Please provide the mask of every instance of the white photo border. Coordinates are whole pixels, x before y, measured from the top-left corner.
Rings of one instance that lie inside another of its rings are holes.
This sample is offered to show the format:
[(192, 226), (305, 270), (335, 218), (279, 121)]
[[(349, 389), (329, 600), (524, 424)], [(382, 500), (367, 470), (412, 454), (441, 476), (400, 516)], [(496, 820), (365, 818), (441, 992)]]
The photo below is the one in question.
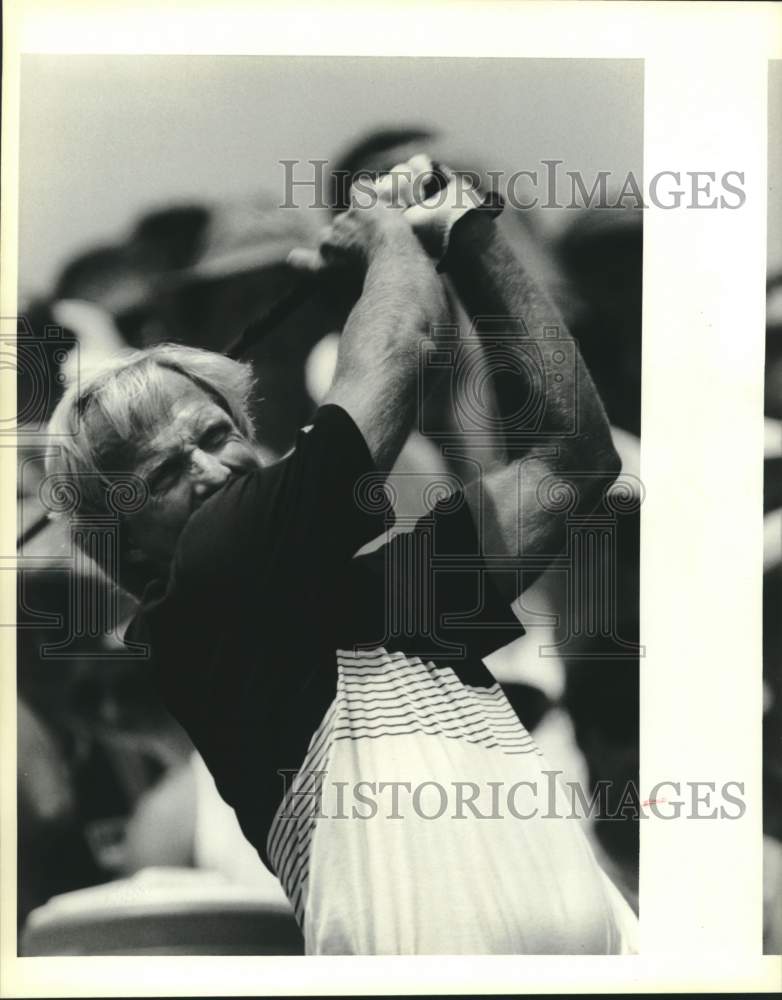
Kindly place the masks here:
[[(743, 781), (746, 812), (740, 821), (646, 820), (641, 824), (641, 955), (630, 957), (281, 958), (15, 958), (15, 643), (12, 629), (0, 629), (2, 762), (0, 996), (92, 996), (429, 993), (777, 990), (782, 982), (782, 960), (762, 953), (761, 745), (762, 409), (766, 257), (766, 61), (782, 56), (782, 10), (765, 3), (493, 3), (295, 4), (191, 2), (15, 0), (6, 4), (3, 82), (1, 317), (16, 315), (19, 56), (24, 52), (418, 55), (644, 59), (645, 63), (644, 178), (663, 170), (744, 171), (746, 203), (737, 211), (647, 210), (644, 231), (642, 475), (647, 494), (642, 514), (641, 641), (648, 653), (641, 666), (641, 789), (661, 780)], [(3, 553), (13, 551), (15, 528), (15, 450), (0, 447)], [(14, 620), (13, 573), (1, 573), (3, 622)], [(0, 392), (3, 416), (13, 412), (16, 379), (4, 370)]]

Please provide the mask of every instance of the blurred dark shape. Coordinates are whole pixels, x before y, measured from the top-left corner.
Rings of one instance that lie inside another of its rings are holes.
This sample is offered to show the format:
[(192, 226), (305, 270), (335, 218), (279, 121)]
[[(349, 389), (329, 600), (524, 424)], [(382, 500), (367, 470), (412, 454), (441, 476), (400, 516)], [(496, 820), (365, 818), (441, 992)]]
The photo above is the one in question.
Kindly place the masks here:
[[(602, 573), (612, 568), (616, 572), (613, 634), (585, 636), (575, 643), (568, 643), (565, 656), (567, 681), (564, 702), (571, 716), (577, 743), (586, 760), (592, 793), (600, 782), (608, 782), (606, 817), (595, 821), (595, 834), (608, 855), (623, 873), (625, 882), (637, 885), (639, 844), (637, 786), (639, 775), (639, 716), (640, 700), (638, 655), (630, 651), (618, 658), (614, 636), (636, 646), (639, 639), (639, 595), (640, 515), (637, 511), (616, 516), (616, 545), (598, 556), (606, 561)], [(622, 806), (628, 807), (622, 816)]]
[(162, 327), (161, 336), (147, 330), (143, 340), (147, 344), (163, 338), (221, 351), (266, 304), (282, 292), (294, 276), (286, 264), (287, 253), (294, 247), (314, 243), (314, 231), (308, 214), (280, 208), (271, 196), (260, 196), (251, 200), (209, 206), (199, 212), (194, 208), (149, 213), (140, 220), (128, 243), (132, 257), (155, 269), (156, 281), (147, 309)]
[[(56, 283), (55, 298), (76, 298), (95, 303), (110, 313), (126, 344), (139, 347), (169, 340), (222, 352), (250, 324), (293, 288), (298, 277), (286, 264), (287, 255), (295, 246), (314, 245), (318, 224), (314, 213), (281, 208), (271, 195), (262, 195), (239, 202), (208, 205), (188, 204), (152, 210), (141, 217), (123, 244), (93, 249), (70, 262)], [(303, 366), (311, 347), (328, 331), (341, 328), (349, 306), (326, 288), (307, 299), (247, 354), (260, 381), (256, 417), (260, 441), (275, 451), (284, 451), (292, 444), (298, 427), (310, 420), (313, 407), (304, 387)]]
[[(94, 580), (73, 583), (74, 568), (53, 566), (49, 568), (23, 567), (17, 575), (17, 680), (19, 695), (63, 736), (98, 738), (120, 731), (156, 749), (155, 734), (168, 729), (170, 717), (162, 707), (158, 693), (156, 673), (149, 660), (125, 656), (116, 636), (77, 634), (73, 631), (75, 604), (81, 598), (108, 603), (107, 591), (115, 586), (99, 576)], [(126, 595), (119, 595), (119, 614), (127, 614), (133, 602)], [(102, 592), (96, 593), (96, 583)]]
[(141, 217), (127, 240), (121, 243), (93, 248), (75, 258), (67, 264), (56, 282), (53, 294), (53, 299), (79, 299), (97, 304), (113, 316), (127, 343), (133, 347), (144, 346), (150, 335), (149, 326), (156, 332), (154, 301), (163, 275), (191, 264), (203, 249), (204, 235), (211, 213), (207, 207), (199, 205), (183, 205), (154, 210)]
[[(596, 836), (610, 856), (637, 871), (639, 843), (638, 815), (632, 815), (633, 807), (638, 805), (637, 795), (627, 796), (627, 790), (632, 787), (637, 791), (639, 760), (639, 664), (607, 661), (600, 663), (570, 661), (568, 667), (565, 703), (571, 715), (577, 742), (587, 762), (591, 792), (595, 791), (599, 782), (610, 782), (607, 797), (607, 816), (617, 818), (598, 818), (595, 825)], [(621, 815), (621, 808), (628, 803), (627, 815)]]
[(782, 272), (771, 277), (767, 284), (767, 317), (765, 351), (765, 379), (764, 408), (766, 416), (782, 420)]
[[(17, 424), (27, 433), (44, 432), (48, 421), (66, 386), (68, 367), (79, 369), (81, 332), (60, 323), (55, 314), (57, 302), (64, 300), (81, 300), (95, 304), (111, 316), (130, 314), (139, 310), (150, 294), (152, 276), (140, 269), (123, 246), (99, 246), (91, 249), (72, 259), (60, 274), (49, 297), (34, 300), (24, 307), (19, 322), (17, 376)], [(123, 332), (125, 341), (132, 346), (140, 343), (132, 328)]]
[(18, 574), (17, 685), (19, 698), (18, 735), (18, 843), (19, 915), (20, 927), (29, 911), (54, 894), (105, 881), (124, 869), (123, 830), (138, 797), (159, 778), (176, 754), (175, 735), (159, 700), (151, 668), (146, 662), (112, 658), (103, 636), (80, 636), (79, 645), (67, 658), (55, 658), (44, 648), (71, 638), (73, 594), (69, 569), (25, 569)]
[(80, 299), (97, 304), (115, 316), (138, 307), (150, 294), (151, 270), (135, 259), (130, 246), (118, 245), (92, 248), (69, 262), (60, 275), (55, 285), (53, 299)]
[(531, 684), (520, 682), (507, 682), (502, 685), (503, 691), (514, 710), (524, 726), (530, 732), (534, 732), (555, 704), (541, 688)]
[(146, 270), (158, 274), (192, 265), (203, 251), (208, 227), (212, 216), (211, 210), (204, 205), (192, 204), (169, 207), (149, 212), (138, 221), (130, 236), (129, 245), (130, 257)]
[(583, 356), (603, 400), (611, 424), (640, 436), (643, 231), (642, 210), (598, 208), (580, 213), (560, 238), (558, 248), (560, 260), (577, 298), (566, 309), (569, 328), (578, 341)]
[[(285, 262), (293, 247), (315, 245), (317, 224), (310, 214), (280, 207), (269, 198), (250, 204), (223, 205), (212, 212), (198, 256), (187, 268), (164, 275), (151, 306), (168, 339), (224, 352), (245, 328), (295, 288), (299, 277)], [(298, 428), (310, 421), (314, 407), (306, 391), (303, 366), (311, 349), (323, 335), (342, 326), (347, 313), (344, 302), (321, 286), (315, 294), (303, 297), (297, 307), (264, 338), (255, 344), (243, 359), (252, 362), (258, 381), (255, 415), (259, 441), (274, 451), (283, 453), (292, 445)]]
[[(63, 300), (78, 300), (93, 303), (110, 316), (131, 315), (141, 309), (151, 292), (151, 273), (138, 265), (125, 246), (106, 245), (93, 248), (73, 258), (61, 272), (49, 297), (34, 300), (23, 307), (18, 329), (17, 396), (17, 423), (27, 433), (44, 432), (48, 421), (65, 388), (69, 368), (79, 369), (82, 331), (63, 325), (55, 315), (57, 304)], [(135, 328), (123, 331), (124, 340), (133, 347), (139, 343)], [(103, 338), (98, 331), (98, 345), (91, 338), (91, 347), (98, 347)]]
[(764, 459), (764, 514), (782, 508), (782, 456), (771, 456)]
[(18, 882), (17, 909), (18, 928), (22, 927), (29, 912), (53, 895), (84, 885), (97, 883), (109, 877), (99, 866), (89, 849), (79, 825), (77, 803), (70, 772), (63, 758), (62, 744), (52, 727), (20, 697), (17, 704), (17, 828), (18, 832), (17, 873)]
[[(16, 425), (26, 433), (43, 432), (50, 417), (65, 388), (65, 381), (62, 375), (62, 365), (78, 341), (75, 333), (57, 324), (47, 301), (38, 298), (23, 306), (16, 324), (16, 336), (14, 364), (16, 371), (17, 402)], [(3, 351), (11, 346), (3, 343)]]
[(782, 575), (782, 564), (778, 564), (765, 573), (763, 583), (763, 676), (768, 698), (763, 720), (763, 769), (764, 833), (782, 841)]

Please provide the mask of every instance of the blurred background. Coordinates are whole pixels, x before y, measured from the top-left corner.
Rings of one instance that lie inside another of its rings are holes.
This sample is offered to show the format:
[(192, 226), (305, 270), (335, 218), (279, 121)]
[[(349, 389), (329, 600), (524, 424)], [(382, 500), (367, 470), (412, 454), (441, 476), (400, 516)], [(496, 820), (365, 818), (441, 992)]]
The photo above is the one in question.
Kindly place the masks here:
[(764, 878), (764, 950), (766, 954), (780, 954), (782, 950), (782, 613), (782, 461), (782, 254), (779, 247), (782, 242), (782, 60), (769, 61), (768, 138), (768, 260), (764, 410), (765, 416), (763, 641), (764, 714), (763, 731)]
[[(302, 206), (285, 209), (284, 159), (304, 161), (299, 177), (313, 178), (312, 160), (323, 161), (324, 178), (333, 170), (386, 169), (420, 148), (459, 170), (542, 170), (541, 159), (561, 160), (562, 199), (571, 200), (565, 170), (580, 171), (589, 190), (598, 171), (610, 171), (615, 194), (630, 171), (643, 182), (643, 65), (640, 61), (207, 57), (24, 56), (21, 92), (19, 274), (19, 525), (18, 736), (19, 754), (19, 941), (22, 954), (296, 954), (302, 941), (280, 887), (246, 842), (185, 734), (160, 706), (154, 678), (143, 658), (122, 645), (123, 626), (133, 614), (133, 600), (112, 588), (95, 565), (76, 555), (66, 521), (49, 521), (41, 490), (45, 423), (66, 381), (114, 350), (172, 339), (221, 351), (291, 289), (285, 258), (293, 245), (312, 245), (330, 210), (308, 208), (312, 189), (301, 189)], [(613, 519), (612, 559), (599, 569), (615, 594), (601, 630), (573, 630), (566, 573), (548, 572), (524, 595), (521, 615), (529, 632), (487, 661), (551, 764), (588, 791), (600, 781), (611, 781), (609, 811), (638, 778), (638, 497)], [(601, 391), (630, 484), (639, 473), (641, 361), (642, 214), (630, 207), (618, 210), (574, 208), (506, 211), (500, 221), (522, 260), (558, 303)], [(248, 352), (259, 380), (256, 413), (260, 441), (271, 454), (283, 454), (329, 387), (336, 343), (350, 303), (340, 291), (324, 288), (292, 310)], [(779, 630), (780, 545), (769, 557), (766, 592), (767, 883), (779, 869)], [(782, 508), (777, 479), (782, 458), (781, 295), (779, 233), (770, 231), (769, 344), (767, 387), (767, 508)], [(630, 817), (585, 824), (600, 861), (637, 910), (638, 822)], [(397, 463), (400, 514), (424, 513), (413, 472), (432, 474), (447, 466), (433, 440), (414, 432)], [(453, 300), (454, 318), (468, 321)]]

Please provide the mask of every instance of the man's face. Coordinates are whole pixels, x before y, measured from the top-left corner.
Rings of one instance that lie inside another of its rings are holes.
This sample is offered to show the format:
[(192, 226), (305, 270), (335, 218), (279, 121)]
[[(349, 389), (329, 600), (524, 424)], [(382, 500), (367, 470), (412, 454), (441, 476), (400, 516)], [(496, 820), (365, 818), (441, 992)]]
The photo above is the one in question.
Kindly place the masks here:
[(192, 513), (214, 492), (234, 476), (260, 466), (262, 462), (256, 444), (242, 435), (227, 412), (204, 391), (184, 376), (174, 371), (165, 370), (166, 405), (160, 419), (159, 431), (139, 449), (134, 471), (148, 483), (150, 496), (142, 509), (127, 519), (130, 546), (162, 567), (166, 566), (173, 555), (179, 536)]

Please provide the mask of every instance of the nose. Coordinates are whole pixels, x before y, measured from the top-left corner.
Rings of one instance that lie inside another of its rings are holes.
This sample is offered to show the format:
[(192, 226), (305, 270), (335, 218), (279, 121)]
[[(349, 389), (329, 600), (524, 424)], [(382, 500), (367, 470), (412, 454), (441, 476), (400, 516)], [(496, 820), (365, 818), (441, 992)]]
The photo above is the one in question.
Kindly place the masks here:
[(200, 498), (205, 498), (225, 483), (230, 474), (230, 470), (215, 456), (196, 448), (191, 454), (191, 470), (194, 492)]

